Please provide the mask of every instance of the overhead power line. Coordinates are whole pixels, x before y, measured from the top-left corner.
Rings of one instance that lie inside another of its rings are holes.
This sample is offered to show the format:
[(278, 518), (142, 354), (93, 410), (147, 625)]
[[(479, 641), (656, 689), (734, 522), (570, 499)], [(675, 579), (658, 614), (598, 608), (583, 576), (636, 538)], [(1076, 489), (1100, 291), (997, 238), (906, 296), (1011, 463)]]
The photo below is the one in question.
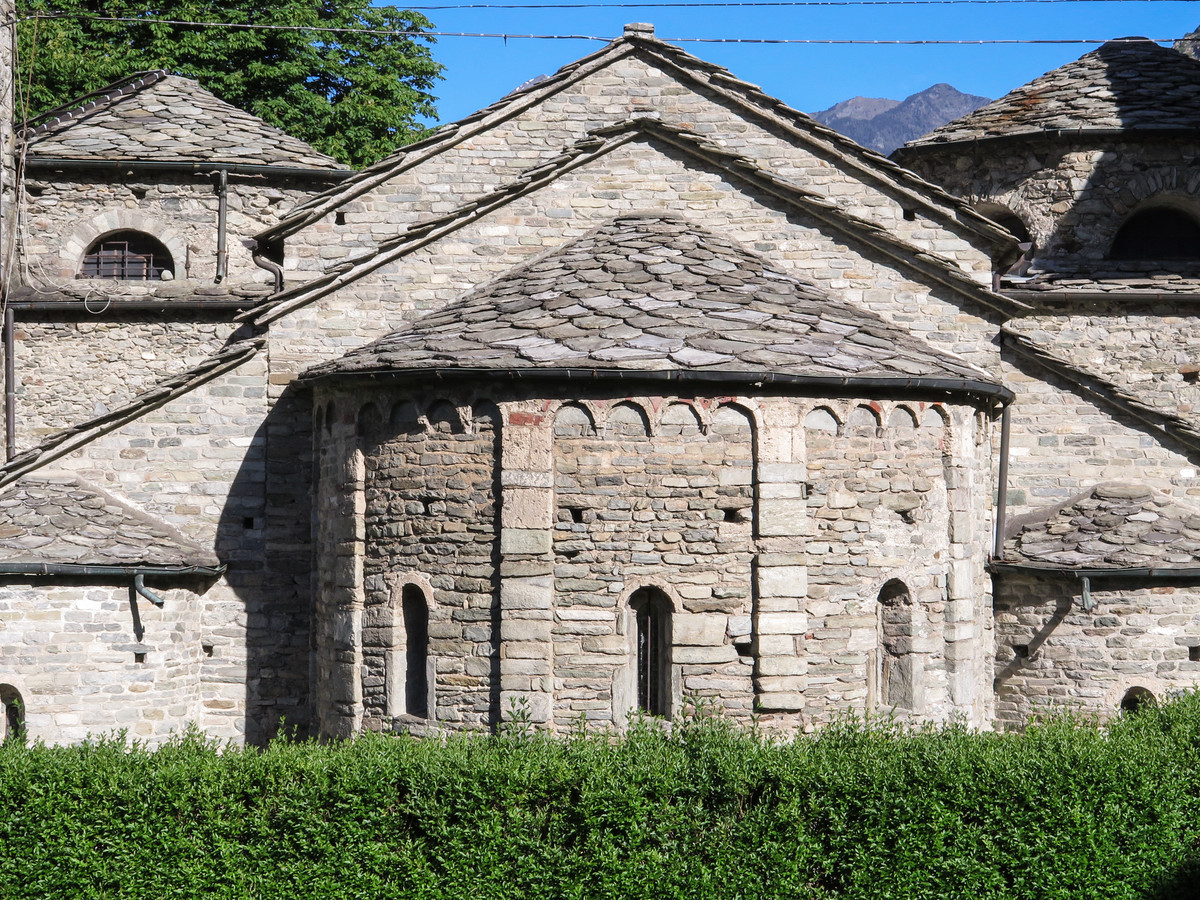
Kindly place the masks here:
[[(414, 29), (388, 29), (222, 22), (59, 13), (51, 14), (40, 13), (21, 19), (84, 19), (92, 21), (138, 24), (157, 24), (190, 27), (215, 27), (246, 30), (299, 31), (338, 34), (348, 33), (383, 36), (425, 38), (431, 37), (498, 38), (506, 40), (580, 40), (608, 43), (617, 36), (578, 34), (530, 34), (499, 32), (450, 32)], [(755, 38), (658, 37), (670, 43), (696, 43), (784, 45), (1096, 45), (1113, 42), (1108, 38), (984, 39), (895, 39)], [(895, 0), (895, 2), (958, 3), (1109, 2), (1109, 0)], [(1163, 38), (1138, 38), (1166, 44), (1178, 40), (1179, 36)], [(1196, 2), (1196, 0), (1172, 0), (1172, 2)], [(841, 0), (848, 6), (853, 0)]]

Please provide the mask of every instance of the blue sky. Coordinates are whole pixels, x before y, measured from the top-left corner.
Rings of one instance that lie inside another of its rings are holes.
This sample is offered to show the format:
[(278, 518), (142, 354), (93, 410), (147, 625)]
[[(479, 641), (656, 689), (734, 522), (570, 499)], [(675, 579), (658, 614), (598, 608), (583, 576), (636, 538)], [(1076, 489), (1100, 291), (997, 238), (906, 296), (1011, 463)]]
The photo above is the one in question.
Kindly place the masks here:
[[(521, 34), (582, 34), (610, 38), (621, 34), (625, 22), (652, 22), (660, 38), (917, 39), (1104, 39), (1135, 35), (1159, 39), (1176, 37), (1200, 27), (1200, 3), (1190, 0), (1129, 0), (1125, 2), (990, 3), (929, 6), (870, 5), (837, 7), (642, 8), (609, 4), (597, 9), (426, 10), (437, 31)], [(857, 95), (901, 99), (941, 81), (963, 91), (995, 98), (1042, 73), (1082, 55), (1096, 45), (853, 46), (680, 43), (689, 52), (723, 66), (802, 111), (815, 111)], [(445, 79), (437, 87), (439, 119), (448, 123), (492, 102), (530, 78), (548, 73), (603, 46), (601, 41), (444, 37), (434, 47), (434, 56), (445, 65)]]

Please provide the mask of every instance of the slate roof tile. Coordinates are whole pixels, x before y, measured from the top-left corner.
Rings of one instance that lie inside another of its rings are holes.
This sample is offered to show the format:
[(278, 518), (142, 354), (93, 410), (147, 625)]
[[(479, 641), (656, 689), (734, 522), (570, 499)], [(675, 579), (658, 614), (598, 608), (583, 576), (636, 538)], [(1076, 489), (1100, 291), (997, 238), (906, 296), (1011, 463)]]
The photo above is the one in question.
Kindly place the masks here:
[[(1123, 38), (1111, 42), (1014, 90), (1004, 96), (905, 145), (909, 148), (994, 137), (1057, 131), (1085, 131), (1091, 129), (1151, 130), (1163, 129), (1200, 129), (1200, 62), (1143, 38)], [(896, 156), (902, 161), (906, 152), (902, 149)]]
[(25, 135), (29, 158), (96, 159), (265, 165), (348, 173), (348, 167), (262, 120), (223, 101), (201, 87), (197, 82), (159, 70), (136, 74), (26, 122)]
[(0, 492), (0, 564), (21, 564), (183, 567), (188, 566), (218, 567), (217, 557), (166, 524), (122, 502), (106, 492), (71, 474), (41, 474), (23, 477)]
[(1200, 511), (1152, 488), (1138, 483), (1113, 482), (1099, 484), (1068, 501), (1012, 520), (1006, 529), (1004, 563), (1018, 563), (1045, 569), (1197, 568), (1200, 564)]
[[(811, 377), (882, 377), (904, 382), (911, 376), (962, 379), (993, 386), (991, 376), (867, 311), (846, 305), (814, 286), (771, 269), (765, 261), (736, 244), (683, 219), (663, 214), (624, 215), (468, 294), (464, 298), (338, 360), (309, 369), (305, 377), (372, 372), (409, 372), (419, 376), (431, 368), (514, 371), (543, 367), (629, 370), (698, 369)], [(724, 270), (737, 275), (738, 287), (695, 273), (700, 258), (725, 262)], [(638, 304), (654, 295), (663, 304), (648, 317)], [(671, 326), (647, 329), (642, 320), (670, 320)], [(608, 272), (602, 281), (583, 280), (583, 273)], [(579, 302), (561, 304), (569, 294)]]

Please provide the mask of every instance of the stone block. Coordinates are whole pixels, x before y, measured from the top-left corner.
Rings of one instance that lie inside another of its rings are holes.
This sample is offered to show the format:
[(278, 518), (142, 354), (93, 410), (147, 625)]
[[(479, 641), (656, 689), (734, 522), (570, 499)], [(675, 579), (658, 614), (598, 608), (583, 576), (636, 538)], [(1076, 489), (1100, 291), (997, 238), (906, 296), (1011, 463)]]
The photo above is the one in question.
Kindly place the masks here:
[(761, 563), (756, 569), (759, 595), (763, 597), (803, 598), (807, 596), (807, 566), (800, 565), (774, 566), (765, 565)]
[(679, 614), (672, 617), (671, 627), (672, 633), (672, 642), (677, 645), (698, 646), (714, 646), (723, 644), (726, 632), (727, 620), (725, 616), (719, 615), (691, 614)]
[(503, 528), (501, 532), (501, 553), (508, 555), (540, 555), (550, 553), (552, 544), (552, 532), (549, 528), (539, 529)]

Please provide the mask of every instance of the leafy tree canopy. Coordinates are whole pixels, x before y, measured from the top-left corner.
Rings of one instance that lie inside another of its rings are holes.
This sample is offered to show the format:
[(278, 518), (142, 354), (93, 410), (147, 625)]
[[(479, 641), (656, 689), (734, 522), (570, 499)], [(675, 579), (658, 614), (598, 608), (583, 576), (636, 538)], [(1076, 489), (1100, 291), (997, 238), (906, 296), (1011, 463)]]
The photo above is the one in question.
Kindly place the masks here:
[[(252, 113), (334, 157), (357, 167), (375, 161), (423, 132), (417, 117), (436, 115), (431, 90), (441, 71), (428, 46), (434, 39), (418, 33), (433, 26), (423, 15), (391, 6), (372, 7), (368, 0), (162, 0), (148, 5), (144, 0), (18, 0), (19, 71), (27, 109), (31, 114), (58, 106), (139, 70), (164, 69), (195, 80), (222, 99)], [(164, 20), (288, 27), (284, 29), (174, 24)], [(418, 32), (413, 37), (371, 32)], [(136, 19), (132, 22), (103, 21), (100, 17)], [(65, 14), (62, 18), (25, 18), (37, 15)]]

